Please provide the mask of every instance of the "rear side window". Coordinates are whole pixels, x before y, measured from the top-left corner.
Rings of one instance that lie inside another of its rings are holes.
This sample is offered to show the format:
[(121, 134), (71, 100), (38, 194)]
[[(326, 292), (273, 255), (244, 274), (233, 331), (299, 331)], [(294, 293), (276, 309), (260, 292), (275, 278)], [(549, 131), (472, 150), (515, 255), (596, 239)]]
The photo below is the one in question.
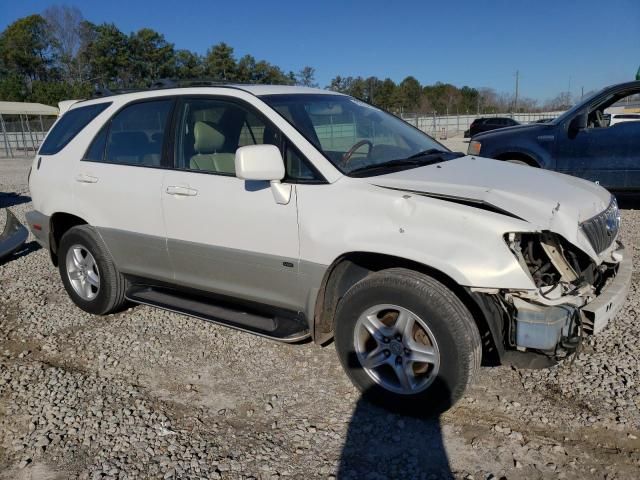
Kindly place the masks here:
[(146, 166), (160, 166), (166, 126), (173, 103), (173, 99), (167, 99), (136, 103), (125, 107), (114, 116), (107, 127), (97, 135), (85, 156), (85, 160), (119, 164)]
[(112, 102), (106, 102), (72, 109), (68, 111), (60, 118), (46, 138), (39, 151), (39, 155), (52, 155), (57, 153), (61, 150), (87, 125), (99, 114), (109, 106)]

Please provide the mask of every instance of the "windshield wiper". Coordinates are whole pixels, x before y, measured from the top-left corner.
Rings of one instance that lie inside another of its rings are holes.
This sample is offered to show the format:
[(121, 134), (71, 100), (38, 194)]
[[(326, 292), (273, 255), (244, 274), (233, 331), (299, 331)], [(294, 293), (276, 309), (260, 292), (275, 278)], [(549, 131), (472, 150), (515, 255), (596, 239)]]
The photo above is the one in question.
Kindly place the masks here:
[(392, 169), (397, 167), (416, 166), (424, 166), (442, 161), (440, 158), (422, 159), (414, 158), (410, 158), (392, 160), (376, 164), (369, 165), (357, 168), (349, 172), (349, 174), (360, 173), (367, 171), (371, 171), (387, 169)]
[(436, 154), (449, 154), (454, 152), (432, 148), (430, 149), (424, 150), (409, 156), (407, 159), (412, 159), (421, 157), (426, 156), (430, 156)]
[(465, 155), (463, 153), (447, 151), (436, 149), (429, 149), (412, 155), (402, 159), (397, 159), (360, 167), (348, 172), (349, 175), (381, 170), (417, 166), (425, 166), (460, 157)]

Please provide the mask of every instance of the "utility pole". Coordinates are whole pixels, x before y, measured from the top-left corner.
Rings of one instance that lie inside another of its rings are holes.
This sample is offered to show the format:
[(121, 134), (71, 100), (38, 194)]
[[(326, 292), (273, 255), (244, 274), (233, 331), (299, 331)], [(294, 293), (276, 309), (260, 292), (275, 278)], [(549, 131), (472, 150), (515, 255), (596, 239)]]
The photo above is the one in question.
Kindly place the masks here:
[(584, 86), (582, 86), (581, 89), (581, 100), (584, 96)]
[(515, 95), (514, 108), (514, 112), (517, 113), (518, 109), (518, 104), (519, 84), (519, 71), (517, 70), (515, 74), (516, 81), (515, 86)]

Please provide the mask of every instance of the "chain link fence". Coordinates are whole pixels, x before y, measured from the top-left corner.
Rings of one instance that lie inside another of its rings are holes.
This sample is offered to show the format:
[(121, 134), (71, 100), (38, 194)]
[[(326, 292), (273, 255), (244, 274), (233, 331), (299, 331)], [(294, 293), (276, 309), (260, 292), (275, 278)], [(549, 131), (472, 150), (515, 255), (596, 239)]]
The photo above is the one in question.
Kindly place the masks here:
[(400, 115), (400, 118), (432, 136), (437, 138), (444, 139), (456, 136), (462, 136), (474, 120), (479, 118), (500, 117), (509, 117), (523, 124), (530, 123), (545, 119), (552, 119), (563, 113), (562, 111), (556, 111), (554, 112), (524, 113), (504, 114), (456, 115), (450, 115), (440, 116), (435, 112), (431, 114), (417, 113), (404, 113)]

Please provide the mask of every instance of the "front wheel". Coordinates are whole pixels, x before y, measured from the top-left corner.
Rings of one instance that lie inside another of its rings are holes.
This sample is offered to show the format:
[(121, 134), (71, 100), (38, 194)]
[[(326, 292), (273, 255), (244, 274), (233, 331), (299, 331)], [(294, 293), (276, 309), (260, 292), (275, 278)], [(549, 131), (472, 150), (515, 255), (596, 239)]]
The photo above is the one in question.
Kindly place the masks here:
[(335, 337), (336, 347), (341, 363), (352, 381), (363, 393), (366, 398), (394, 411), (423, 415), (435, 415), (447, 410), (460, 398), (477, 373), (481, 360), (481, 342), (479, 332), (469, 311), (457, 296), (441, 283), (426, 275), (410, 270), (397, 268), (385, 270), (370, 275), (353, 286), (344, 296), (337, 311)]
[(102, 315), (115, 312), (121, 309), (126, 303), (125, 296), (126, 280), (118, 271), (106, 247), (94, 229), (87, 225), (73, 227), (62, 236), (59, 252), (59, 270), (63, 283), (68, 294), (75, 304), (83, 310), (93, 314)]

